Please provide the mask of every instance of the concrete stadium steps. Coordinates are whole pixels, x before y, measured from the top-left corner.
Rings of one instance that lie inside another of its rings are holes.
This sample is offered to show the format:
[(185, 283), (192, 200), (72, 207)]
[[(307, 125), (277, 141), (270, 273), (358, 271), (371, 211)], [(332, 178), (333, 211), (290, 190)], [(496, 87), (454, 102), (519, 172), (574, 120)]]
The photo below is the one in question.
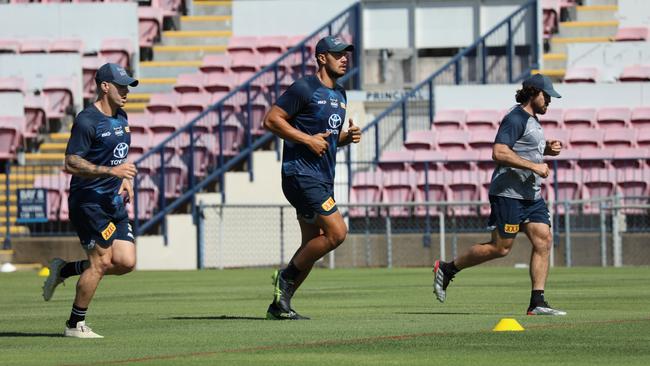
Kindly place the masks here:
[(144, 112), (147, 103), (127, 102), (123, 108), (127, 113), (139, 113)]
[(57, 164), (63, 165), (64, 160), (65, 156), (63, 152), (59, 153), (42, 153), (39, 152), (35, 153), (25, 153), (25, 163), (28, 165), (38, 165)]
[(181, 25), (181, 29), (188, 31), (197, 31), (204, 30), (223, 31), (232, 29), (232, 15), (190, 15), (188, 16), (181, 16), (180, 21)]
[(194, 0), (192, 4), (191, 15), (196, 16), (215, 16), (232, 15), (232, 1), (228, 0), (221, 1), (207, 0)]
[(70, 137), (70, 133), (68, 132), (61, 132), (59, 133), (51, 133), (47, 135), (50, 142), (63, 142), (67, 143)]
[(141, 103), (147, 103), (150, 99), (152, 94), (148, 93), (131, 93), (131, 91), (128, 95), (128, 102)]
[(166, 45), (227, 45), (229, 39), (232, 35), (232, 31), (228, 30), (182, 30), (178, 31), (166, 31), (162, 33), (162, 44)]
[(167, 46), (165, 45), (153, 46), (154, 60), (158, 61), (190, 60), (189, 61), (202, 59), (207, 54), (222, 54), (226, 52), (226, 45), (173, 45)]
[(550, 39), (550, 53), (561, 53), (566, 54), (567, 50), (567, 44), (574, 43), (596, 43), (611, 42), (612, 37), (554, 37)]
[[(9, 176), (10, 184), (23, 184), (30, 183), (34, 181), (35, 176), (33, 172), (25, 173), (25, 169), (21, 170), (15, 169), (18, 167), (12, 166), (12, 172)], [(6, 183), (6, 174), (0, 174), (0, 187)]]
[(45, 153), (65, 153), (65, 148), (66, 150), (67, 143), (57, 142), (45, 142), (40, 145), (39, 150), (40, 152)]
[(563, 53), (547, 53), (543, 55), (543, 61), (544, 69), (563, 69), (566, 67), (567, 55)]
[[(257, 151), (253, 153), (253, 171), (256, 178), (251, 182), (249, 179), (249, 173), (245, 171), (227, 172), (225, 175), (225, 194), (230, 204), (261, 203), (277, 204), (286, 202), (281, 187), (281, 162), (277, 160), (276, 151)], [(259, 178), (264, 176), (264, 180)]]
[[(0, 263), (7, 263), (7, 262), (11, 263), (13, 260), (14, 251), (12, 250), (0, 250)], [(0, 238), (0, 239), (4, 239), (5, 238)]]
[(616, 14), (618, 10), (618, 5), (587, 5), (585, 6), (578, 6), (574, 9), (576, 10), (577, 21), (583, 22), (588, 21), (609, 21), (616, 20)]
[[(157, 78), (175, 76), (185, 73), (193, 73), (198, 71), (198, 67), (201, 66), (202, 60), (200, 59), (194, 60), (159, 61), (140, 62), (140, 78)], [(134, 90), (141, 94), (139, 89), (137, 86)], [(130, 93), (129, 95), (129, 99), (133, 99)]]
[(609, 20), (607, 21), (571, 21), (559, 23), (559, 31), (558, 36), (567, 38), (578, 37), (614, 37), (618, 29), (619, 23), (617, 20)]
[(138, 91), (144, 93), (159, 93), (168, 92), (172, 91), (173, 86), (176, 81), (176, 77), (166, 77), (164, 78), (140, 78), (139, 80)]

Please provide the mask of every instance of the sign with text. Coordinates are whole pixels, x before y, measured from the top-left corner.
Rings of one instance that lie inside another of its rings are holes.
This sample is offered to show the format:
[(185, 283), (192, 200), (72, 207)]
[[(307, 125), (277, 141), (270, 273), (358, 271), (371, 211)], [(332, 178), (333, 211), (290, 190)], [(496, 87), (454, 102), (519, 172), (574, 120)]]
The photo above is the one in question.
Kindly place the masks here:
[(35, 189), (32, 188), (28, 189), (17, 189), (17, 196), (18, 200), (17, 209), (17, 223), (43, 223), (48, 221), (47, 212), (47, 194), (45, 189)]

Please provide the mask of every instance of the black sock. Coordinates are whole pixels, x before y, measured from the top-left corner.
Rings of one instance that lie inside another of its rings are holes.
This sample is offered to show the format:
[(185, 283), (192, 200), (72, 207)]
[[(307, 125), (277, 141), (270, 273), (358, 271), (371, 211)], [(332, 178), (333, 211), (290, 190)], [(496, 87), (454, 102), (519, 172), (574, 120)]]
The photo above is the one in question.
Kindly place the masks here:
[(73, 304), (69, 320), (68, 320), (67, 324), (69, 328), (75, 328), (77, 325), (77, 323), (85, 320), (85, 316), (87, 311), (87, 308), (82, 308), (77, 306)]
[(544, 294), (544, 290), (532, 290), (531, 293), (530, 306), (532, 307), (543, 306), (547, 303), (545, 303)]
[(84, 261), (68, 262), (62, 267), (60, 271), (60, 277), (65, 279), (72, 276), (79, 275), (86, 269), (88, 268), (89, 264), (89, 260), (82, 260)]
[(447, 275), (451, 277), (455, 276), (460, 270), (455, 265), (454, 261), (450, 262), (444, 262), (440, 261), (440, 267), (443, 272)]
[(288, 266), (281, 273), (284, 278), (291, 281), (295, 281), (296, 278), (300, 275), (301, 271), (295, 266), (293, 262), (290, 262)]

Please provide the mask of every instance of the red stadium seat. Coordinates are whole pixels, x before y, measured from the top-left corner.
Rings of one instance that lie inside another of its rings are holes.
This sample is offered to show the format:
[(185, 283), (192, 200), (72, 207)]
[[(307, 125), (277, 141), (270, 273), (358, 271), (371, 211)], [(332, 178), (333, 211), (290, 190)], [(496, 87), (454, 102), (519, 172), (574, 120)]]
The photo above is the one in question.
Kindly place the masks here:
[(628, 108), (618, 107), (616, 108), (602, 108), (598, 110), (597, 117), (597, 123), (600, 128), (608, 128), (612, 127), (617, 129), (627, 127), (629, 123), (631, 111)]
[(604, 135), (603, 142), (603, 146), (613, 148), (620, 147), (635, 147), (637, 138), (636, 139), (637, 131), (633, 129), (623, 128), (617, 129), (611, 129), (607, 131)]

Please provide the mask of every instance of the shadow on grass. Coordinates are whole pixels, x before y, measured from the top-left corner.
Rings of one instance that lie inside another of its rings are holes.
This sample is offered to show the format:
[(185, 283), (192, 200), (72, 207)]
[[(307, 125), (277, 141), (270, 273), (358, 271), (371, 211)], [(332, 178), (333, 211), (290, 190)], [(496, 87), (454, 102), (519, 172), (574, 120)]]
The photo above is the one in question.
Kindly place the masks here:
[(235, 316), (221, 315), (219, 316), (182, 316), (166, 318), (163, 318), (163, 320), (267, 320), (263, 317), (257, 317)]
[(503, 314), (492, 313), (470, 312), (397, 312), (394, 314), (403, 315), (501, 315)]
[(5, 337), (63, 337), (63, 333), (41, 333), (21, 332), (0, 332), (0, 338)]

